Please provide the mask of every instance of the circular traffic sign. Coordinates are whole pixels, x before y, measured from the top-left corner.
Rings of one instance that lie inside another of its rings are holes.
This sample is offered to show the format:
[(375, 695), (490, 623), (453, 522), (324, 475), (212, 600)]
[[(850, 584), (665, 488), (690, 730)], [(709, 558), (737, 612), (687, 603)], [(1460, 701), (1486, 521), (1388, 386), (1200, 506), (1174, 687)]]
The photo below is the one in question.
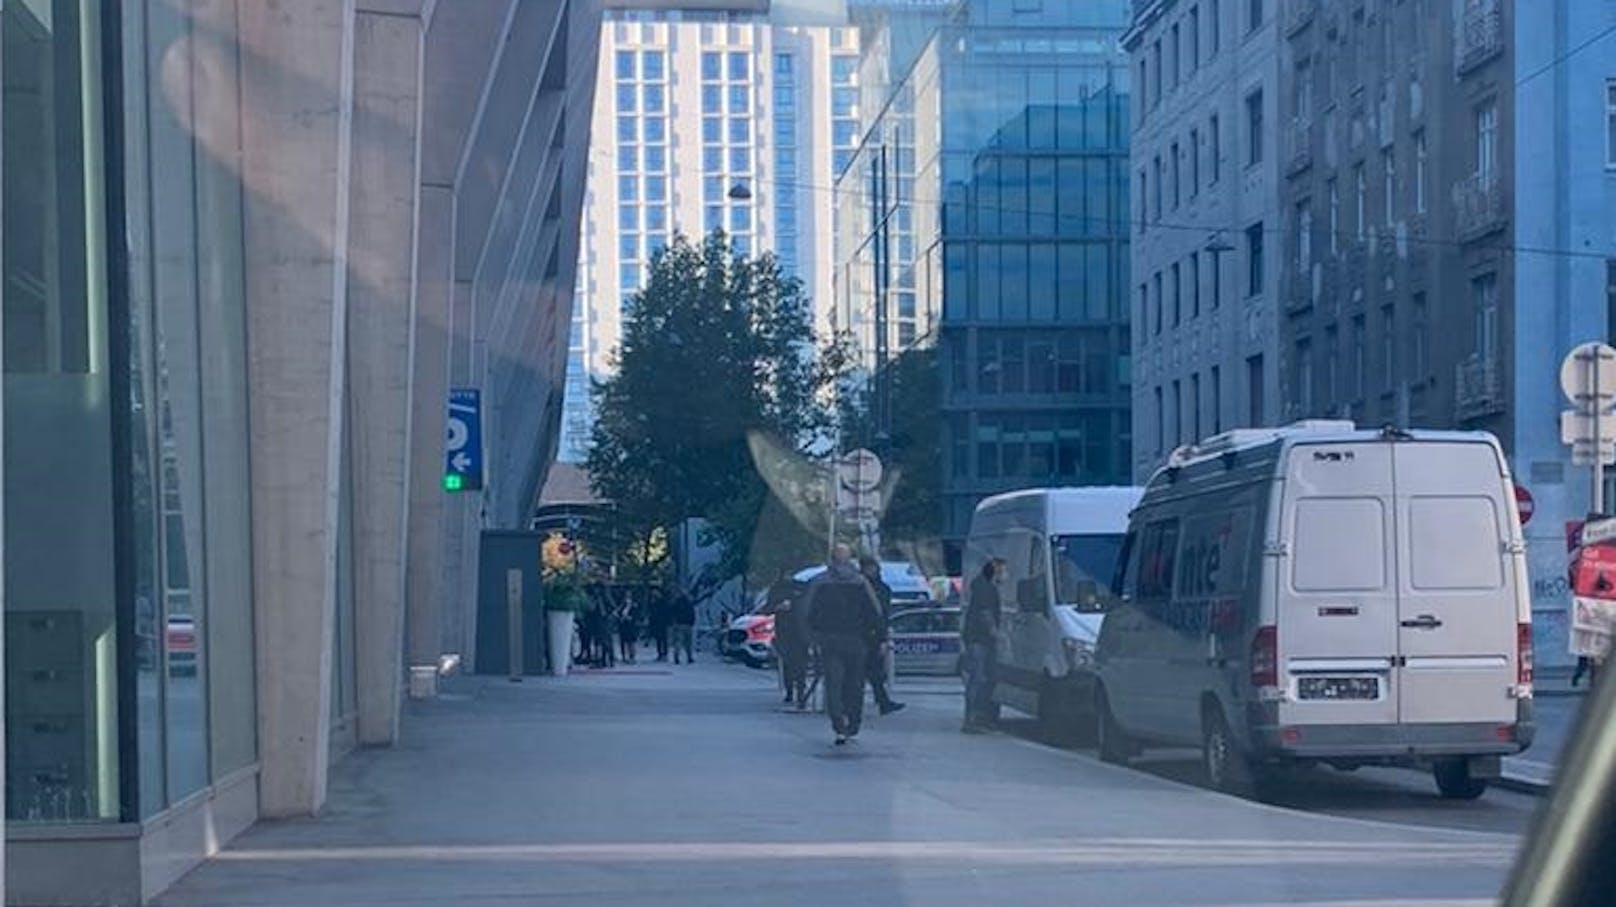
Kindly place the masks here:
[(1563, 392), (1572, 403), (1581, 406), (1586, 411), (1616, 399), (1616, 348), (1601, 342), (1588, 342), (1575, 347), (1563, 360), (1560, 371), (1560, 384)]
[(880, 460), (873, 452), (861, 448), (845, 454), (838, 463), (838, 476), (843, 485), (854, 492), (868, 493), (879, 487), (882, 474), (882, 466)]
[(1524, 526), (1531, 520), (1535, 507), (1535, 502), (1528, 489), (1516, 483), (1514, 487), (1514, 495), (1517, 503), (1520, 524)]

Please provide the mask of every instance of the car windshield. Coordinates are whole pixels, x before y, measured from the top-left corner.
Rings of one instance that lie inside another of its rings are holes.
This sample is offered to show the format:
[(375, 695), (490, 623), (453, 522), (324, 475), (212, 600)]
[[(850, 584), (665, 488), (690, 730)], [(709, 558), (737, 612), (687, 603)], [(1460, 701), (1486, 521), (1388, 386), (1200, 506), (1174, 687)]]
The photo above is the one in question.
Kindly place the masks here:
[(1054, 570), (1056, 604), (1075, 606), (1079, 611), (1096, 612), (1104, 609), (1112, 593), (1111, 586), (1125, 537), (1121, 534), (1058, 535), (1051, 538), (1051, 552)]
[(1475, 907), (1496, 895), (1545, 795), (1588, 783), (1561, 763), (1616, 641), (1616, 21), (1616, 0), (0, 0), (0, 885), (0, 904), (569, 905), (1119, 903), (1137, 907)]

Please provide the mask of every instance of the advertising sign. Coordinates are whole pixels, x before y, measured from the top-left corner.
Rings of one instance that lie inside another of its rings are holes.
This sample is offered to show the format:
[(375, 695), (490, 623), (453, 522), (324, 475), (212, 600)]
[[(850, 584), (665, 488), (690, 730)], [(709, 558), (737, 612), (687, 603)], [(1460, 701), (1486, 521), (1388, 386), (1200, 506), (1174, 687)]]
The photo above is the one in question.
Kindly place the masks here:
[(1581, 524), (1567, 523), (1567, 540), (1571, 555), (1570, 582), (1572, 597), (1570, 649), (1571, 654), (1603, 660), (1610, 652), (1612, 635), (1616, 630), (1616, 519), (1600, 518)]

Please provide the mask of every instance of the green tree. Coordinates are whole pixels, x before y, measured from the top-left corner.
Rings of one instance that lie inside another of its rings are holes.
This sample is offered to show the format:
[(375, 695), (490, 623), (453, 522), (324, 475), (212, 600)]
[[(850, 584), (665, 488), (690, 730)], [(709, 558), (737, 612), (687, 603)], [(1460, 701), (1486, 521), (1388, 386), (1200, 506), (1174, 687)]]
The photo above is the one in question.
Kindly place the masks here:
[[(622, 342), (616, 354), (615, 374), (595, 386), (596, 420), (586, 466), (597, 494), (615, 503), (621, 526), (632, 537), (648, 541), (691, 517), (704, 517), (724, 551), (727, 575), (737, 575), (751, 563), (769, 493), (751, 449), (757, 435), (800, 455), (811, 448), (827, 420), (820, 406), (809, 305), (797, 280), (783, 276), (772, 254), (753, 258), (737, 255), (723, 235), (717, 232), (696, 245), (680, 235), (653, 259), (645, 287), (626, 302)], [(770, 532), (763, 542), (787, 548), (806, 544), (807, 528), (793, 523), (788, 532)]]

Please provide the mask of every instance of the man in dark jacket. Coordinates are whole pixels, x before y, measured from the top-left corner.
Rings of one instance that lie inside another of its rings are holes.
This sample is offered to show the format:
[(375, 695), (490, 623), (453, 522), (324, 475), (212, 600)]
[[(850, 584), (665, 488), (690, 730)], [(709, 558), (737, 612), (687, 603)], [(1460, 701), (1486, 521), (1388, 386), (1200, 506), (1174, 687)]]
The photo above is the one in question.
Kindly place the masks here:
[(886, 630), (875, 595), (853, 561), (851, 548), (845, 544), (837, 544), (825, 572), (811, 583), (807, 594), (808, 618), (824, 664), (826, 709), (832, 723), (836, 745), (842, 746), (858, 734), (862, 720), (864, 686), (867, 675), (867, 659), (871, 637), (885, 642)]
[[(886, 715), (903, 709), (906, 704), (892, 700), (887, 688), (890, 645), (886, 638), (886, 632), (879, 637), (870, 639), (869, 666), (869, 682), (881, 715)], [(889, 626), (892, 613), (892, 590), (881, 577), (880, 561), (874, 557), (866, 555), (859, 558), (860, 571), (870, 585), (880, 605), (882, 625), (884, 629)]]
[(648, 622), (649, 630), (654, 642), (657, 654), (656, 661), (665, 662), (668, 656), (668, 640), (671, 605), (671, 598), (665, 589), (653, 587), (649, 592)]
[(694, 601), (685, 590), (679, 589), (673, 599), (670, 616), (672, 635), (671, 645), (675, 665), (679, 664), (681, 651), (687, 664), (693, 664), (693, 642), (695, 619)]
[(997, 584), (1007, 563), (1001, 558), (991, 558), (970, 584), (962, 630), (962, 639), (965, 649), (966, 692), (964, 721), (961, 730), (966, 733), (985, 733), (993, 723), (993, 695), (997, 640), (999, 635), (1001, 602)]
[(768, 589), (768, 613), (774, 617), (774, 633), (773, 646), (779, 663), (786, 704), (795, 704), (799, 711), (806, 709), (806, 684), (811, 640), (805, 619), (806, 607), (801, 604), (806, 587), (783, 572)]

